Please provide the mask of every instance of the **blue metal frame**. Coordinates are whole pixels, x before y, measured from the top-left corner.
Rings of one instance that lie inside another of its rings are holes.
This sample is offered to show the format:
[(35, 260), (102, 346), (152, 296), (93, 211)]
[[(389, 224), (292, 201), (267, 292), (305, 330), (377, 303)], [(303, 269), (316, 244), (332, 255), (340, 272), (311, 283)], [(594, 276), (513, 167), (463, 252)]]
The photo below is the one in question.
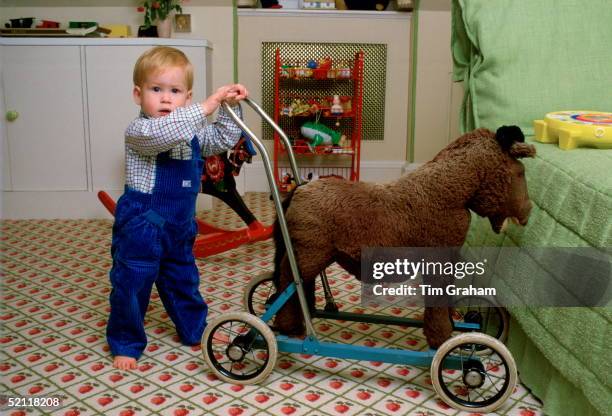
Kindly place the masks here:
[[(293, 353), (308, 354), (345, 359), (355, 360), (378, 361), (387, 363), (411, 365), (426, 367), (430, 366), (436, 351), (431, 349), (424, 351), (404, 350), (388, 348), (360, 346), (358, 345), (349, 345), (327, 342), (321, 342), (317, 339), (312, 337), (307, 337), (303, 340), (280, 335), (276, 337), (279, 351)], [(457, 356), (450, 356), (445, 360), (444, 368), (461, 370), (462, 366), (461, 358)]]
[[(404, 350), (389, 348), (372, 347), (355, 345), (349, 345), (327, 342), (320, 342), (314, 334), (303, 339), (293, 338), (281, 335), (276, 336), (278, 350), (283, 352), (305, 354), (311, 354), (321, 356), (355, 360), (379, 361), (387, 363), (412, 365), (425, 367), (430, 366), (436, 350), (431, 349), (424, 351)], [(267, 309), (261, 318), (267, 324), (296, 291), (296, 285), (292, 282), (276, 299)], [(444, 368), (453, 369), (462, 369), (460, 357), (450, 356), (445, 360)], [(404, 318), (395, 318), (392, 323), (404, 326), (407, 322), (418, 324), (413, 326), (422, 326), (422, 321)], [(455, 326), (466, 331), (479, 330), (478, 324), (460, 323)], [(343, 319), (343, 313), (330, 313), (330, 318)], [(359, 321), (357, 315), (352, 320)], [(388, 317), (380, 316), (381, 320)]]
[[(312, 318), (318, 318), (371, 323), (375, 324), (407, 326), (420, 328), (424, 326), (424, 321), (403, 317), (397, 317), (381, 315), (369, 315), (338, 311), (339, 312), (329, 312), (317, 309), (312, 314)], [(456, 331), (465, 332), (478, 331), (482, 330), (480, 324), (475, 323), (454, 322), (453, 326)]]
[[(397, 325), (415, 327), (423, 327), (424, 324), (422, 320), (417, 320), (409, 318), (378, 315), (368, 315), (346, 312), (329, 312), (316, 309), (312, 314), (313, 318), (329, 319), (391, 325)], [(271, 305), (267, 305), (265, 314), (260, 318), (267, 324), (271, 319), (291, 296), (295, 293), (296, 289), (295, 283), (291, 283), (281, 295)], [(480, 325), (476, 323), (470, 323), (454, 322), (454, 329), (461, 332), (480, 331), (481, 329)]]

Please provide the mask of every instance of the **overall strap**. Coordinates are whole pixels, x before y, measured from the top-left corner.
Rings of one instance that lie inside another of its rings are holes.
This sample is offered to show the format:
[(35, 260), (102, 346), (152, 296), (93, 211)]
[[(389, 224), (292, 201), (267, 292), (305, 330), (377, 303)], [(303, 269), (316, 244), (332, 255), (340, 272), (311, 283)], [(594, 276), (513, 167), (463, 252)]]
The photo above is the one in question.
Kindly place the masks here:
[(197, 135), (194, 135), (194, 136), (191, 141), (192, 159), (201, 159), (201, 149)]
[(168, 150), (168, 151), (160, 153), (157, 156), (157, 160), (159, 161), (163, 161), (170, 160), (170, 154), (171, 150)]
[[(197, 136), (195, 134), (190, 143), (192, 154), (191, 158), (194, 159), (201, 159), (201, 149)], [(171, 150), (168, 150), (168, 151), (160, 153), (157, 155), (157, 159), (160, 160), (169, 160), (173, 159), (170, 156)]]

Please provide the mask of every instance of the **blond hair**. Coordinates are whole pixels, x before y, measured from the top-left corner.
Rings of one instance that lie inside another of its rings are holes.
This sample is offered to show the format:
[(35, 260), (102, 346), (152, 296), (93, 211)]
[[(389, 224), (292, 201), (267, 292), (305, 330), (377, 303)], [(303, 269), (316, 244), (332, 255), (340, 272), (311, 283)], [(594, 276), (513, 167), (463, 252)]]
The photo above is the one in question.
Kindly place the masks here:
[(189, 60), (183, 52), (175, 48), (164, 46), (158, 46), (148, 50), (139, 57), (135, 65), (133, 75), (133, 82), (135, 86), (142, 87), (149, 74), (153, 74), (163, 69), (171, 67), (181, 67), (185, 70), (186, 83), (188, 90), (191, 90), (193, 85), (193, 67)]

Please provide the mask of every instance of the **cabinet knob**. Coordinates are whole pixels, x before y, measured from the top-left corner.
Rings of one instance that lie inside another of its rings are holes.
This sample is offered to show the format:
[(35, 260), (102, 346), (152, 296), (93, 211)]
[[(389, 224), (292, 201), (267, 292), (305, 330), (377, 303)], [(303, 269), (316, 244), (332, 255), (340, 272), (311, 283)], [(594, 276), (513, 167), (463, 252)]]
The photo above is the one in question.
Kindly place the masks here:
[(15, 120), (19, 117), (19, 113), (17, 111), (13, 110), (10, 110), (6, 112), (6, 119), (10, 122), (14, 121)]

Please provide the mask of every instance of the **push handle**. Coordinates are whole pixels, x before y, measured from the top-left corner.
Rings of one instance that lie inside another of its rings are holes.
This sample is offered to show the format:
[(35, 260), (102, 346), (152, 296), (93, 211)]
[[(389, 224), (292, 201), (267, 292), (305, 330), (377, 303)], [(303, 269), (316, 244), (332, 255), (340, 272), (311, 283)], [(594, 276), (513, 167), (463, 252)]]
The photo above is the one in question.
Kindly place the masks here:
[[(287, 256), (296, 286), (302, 312), (305, 319), (306, 332), (308, 336), (314, 336), (315, 332), (312, 323), (309, 309), (298, 267), (282, 205), (281, 197), (274, 178), (273, 170), (267, 150), (261, 141), (238, 116), (226, 102), (221, 105), (234, 121), (251, 140), (259, 151), (263, 161), (277, 215), (278, 223), (285, 245)], [(288, 137), (260, 106), (249, 98), (243, 99), (250, 106), (267, 122), (277, 131), (285, 144), (288, 153), (291, 166), (294, 172), (297, 184), (300, 185), (296, 161)]]
[[(246, 135), (248, 136), (259, 151), (264, 164), (264, 169), (265, 171), (275, 203), (278, 195), (278, 201), (281, 200), (275, 181), (269, 155), (265, 147), (262, 142), (245, 123), (225, 101), (221, 104), (225, 110)], [(259, 106), (253, 104), (248, 98), (244, 100), (254, 108), (256, 112), (260, 111), (267, 116)]]
[(263, 110), (259, 104), (247, 97), (244, 101), (268, 123), (279, 135), (287, 151), (288, 156), (289, 160), (290, 166), (293, 172), (293, 176), (295, 181), (298, 186), (303, 184), (302, 180), (299, 175), (296, 161), (292, 146), (290, 140), (286, 134), (267, 113)]

